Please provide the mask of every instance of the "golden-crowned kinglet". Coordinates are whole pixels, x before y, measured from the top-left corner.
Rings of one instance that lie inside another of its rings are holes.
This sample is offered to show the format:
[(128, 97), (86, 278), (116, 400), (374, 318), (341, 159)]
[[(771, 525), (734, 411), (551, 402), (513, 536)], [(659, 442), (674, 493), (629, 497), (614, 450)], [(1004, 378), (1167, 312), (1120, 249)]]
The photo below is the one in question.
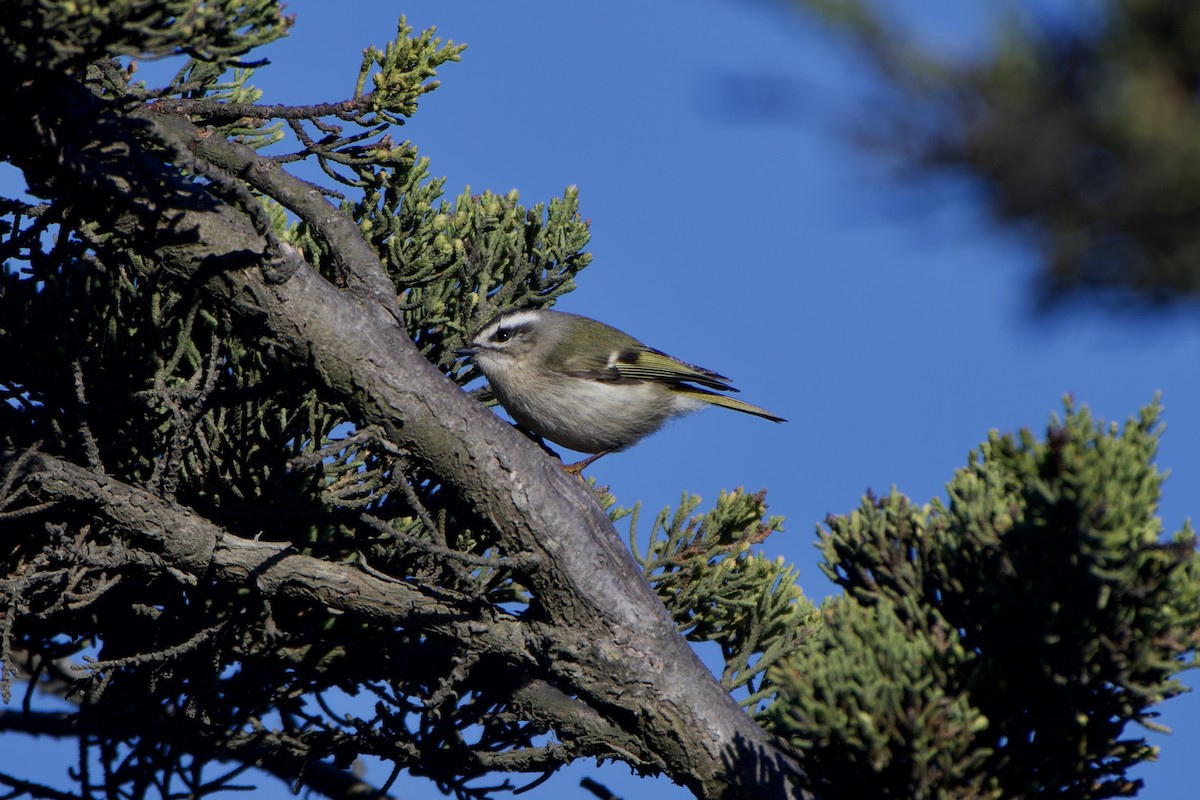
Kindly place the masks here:
[(546, 310), (516, 310), (497, 315), (475, 333), (469, 346), (454, 351), (459, 355), (473, 356), (500, 403), (518, 424), (545, 439), (578, 452), (597, 454), (571, 469), (576, 471), (604, 454), (626, 448), (661, 427), (671, 417), (716, 405), (783, 423), (784, 419), (756, 406), (710, 390), (736, 391), (725, 376), (681, 361), (649, 347), (618, 329), (583, 316)]

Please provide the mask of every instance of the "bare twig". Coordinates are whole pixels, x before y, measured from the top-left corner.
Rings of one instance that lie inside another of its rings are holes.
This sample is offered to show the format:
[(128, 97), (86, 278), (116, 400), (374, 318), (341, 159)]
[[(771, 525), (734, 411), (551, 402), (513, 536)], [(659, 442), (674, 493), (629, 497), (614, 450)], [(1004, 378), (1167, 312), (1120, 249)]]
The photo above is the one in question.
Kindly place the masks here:
[(80, 432), (83, 441), (84, 453), (90, 467), (99, 474), (105, 474), (97, 443), (91, 430), (89, 419), (89, 406), (86, 395), (84, 378), (81, 364), (77, 358), (72, 363)]

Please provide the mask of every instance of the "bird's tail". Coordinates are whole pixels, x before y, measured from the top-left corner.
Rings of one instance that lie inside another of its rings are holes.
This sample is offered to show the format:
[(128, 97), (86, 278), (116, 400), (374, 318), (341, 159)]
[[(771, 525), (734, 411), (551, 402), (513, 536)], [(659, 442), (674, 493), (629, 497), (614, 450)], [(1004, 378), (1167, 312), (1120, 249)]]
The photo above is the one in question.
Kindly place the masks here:
[(788, 421), (783, 418), (754, 405), (738, 399), (701, 388), (688, 385), (677, 385), (674, 389), (679, 392), (707, 403), (742, 412), (780, 423)]

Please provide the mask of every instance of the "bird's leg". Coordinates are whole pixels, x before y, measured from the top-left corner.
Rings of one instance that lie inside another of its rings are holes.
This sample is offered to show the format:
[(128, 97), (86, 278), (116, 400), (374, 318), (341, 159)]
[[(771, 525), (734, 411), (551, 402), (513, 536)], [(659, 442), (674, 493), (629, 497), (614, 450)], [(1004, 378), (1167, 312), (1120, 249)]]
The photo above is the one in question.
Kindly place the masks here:
[(610, 450), (604, 450), (579, 462), (568, 465), (563, 465), (563, 469), (567, 472), (573, 474), (582, 479), (582, 470), (603, 456), (613, 451)]
[[(514, 427), (533, 441), (545, 452), (561, 462), (561, 455), (548, 446), (542, 436), (516, 423), (512, 423)], [(569, 473), (573, 474), (582, 479), (582, 470), (601, 457), (613, 451), (604, 450), (581, 461), (568, 465), (563, 463), (562, 468)]]
[(545, 440), (538, 434), (516, 423), (512, 423), (514, 427), (528, 438), (538, 445), (544, 452), (560, 461), (562, 460), (561, 456), (546, 444)]

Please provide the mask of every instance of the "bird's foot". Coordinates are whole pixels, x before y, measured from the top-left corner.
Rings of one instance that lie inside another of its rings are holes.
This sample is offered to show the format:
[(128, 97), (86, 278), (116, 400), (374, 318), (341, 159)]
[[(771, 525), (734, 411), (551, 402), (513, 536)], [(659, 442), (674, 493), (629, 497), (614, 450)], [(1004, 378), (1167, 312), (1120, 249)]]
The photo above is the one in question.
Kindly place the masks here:
[(597, 460), (612, 451), (604, 450), (585, 459), (576, 463), (562, 466), (565, 471), (578, 477), (582, 480), (582, 470)]

